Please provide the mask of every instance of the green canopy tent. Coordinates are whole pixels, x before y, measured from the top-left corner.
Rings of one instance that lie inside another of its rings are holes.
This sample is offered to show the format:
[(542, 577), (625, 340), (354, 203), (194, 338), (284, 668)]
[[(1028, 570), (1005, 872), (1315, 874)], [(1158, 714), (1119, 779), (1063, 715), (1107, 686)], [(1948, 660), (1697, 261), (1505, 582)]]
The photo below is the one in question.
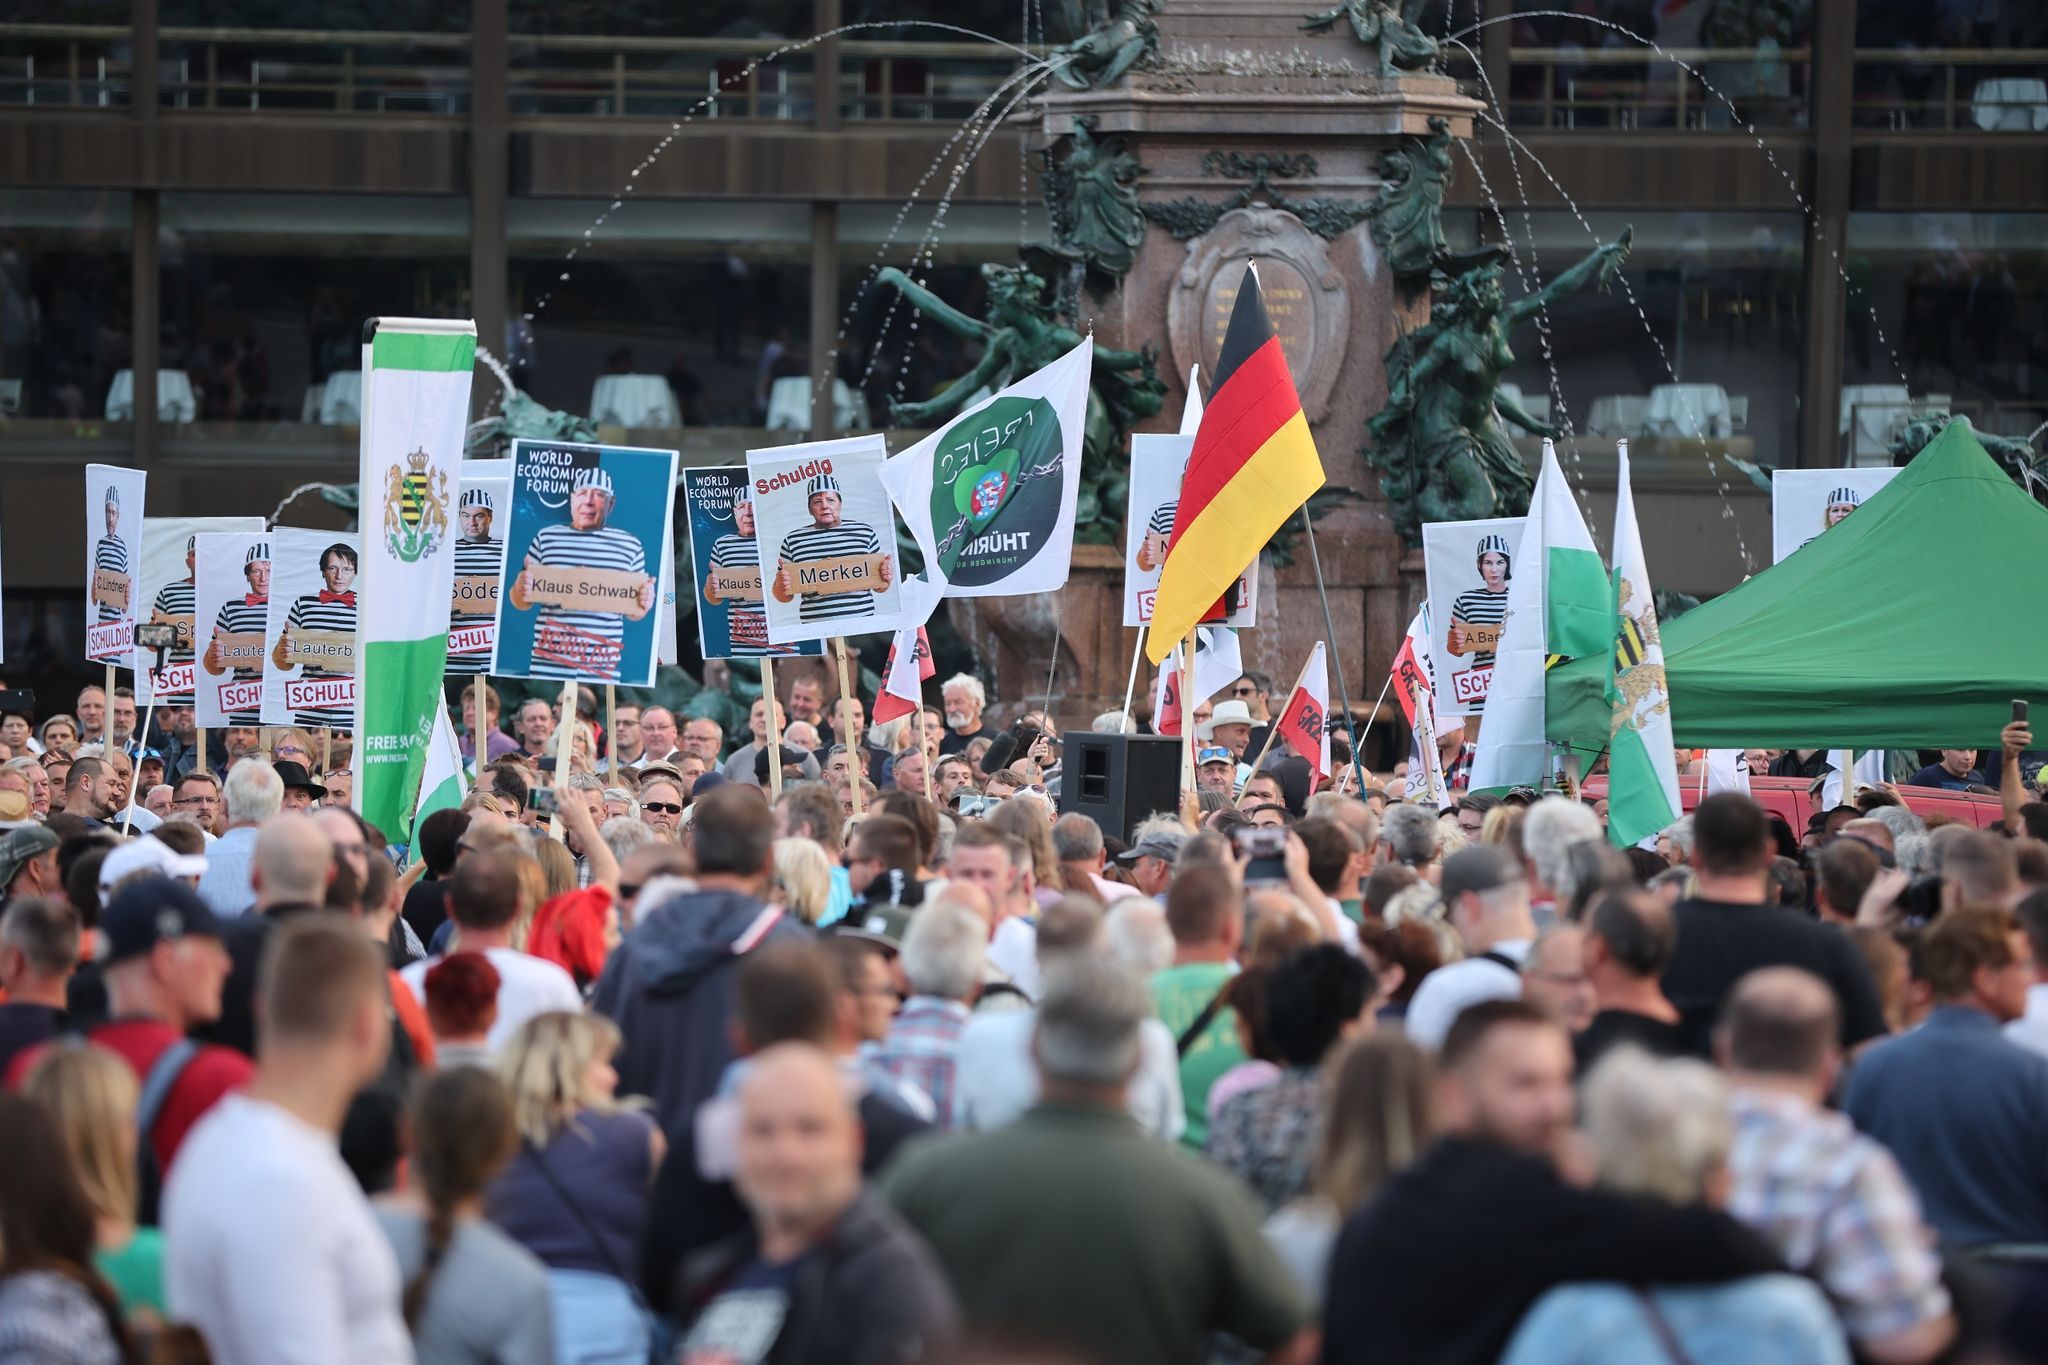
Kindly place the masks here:
[[(2048, 599), (2039, 576), (2048, 560), (2048, 514), (1986, 454), (1966, 420), (1958, 419), (1854, 514), (1783, 561), (1670, 623), (1661, 633), (1676, 743), (1681, 747), (1926, 748), (1990, 747), (2010, 717), (2010, 700), (2048, 692)], [(1587, 658), (1553, 668), (1546, 682), (1547, 737), (1591, 754), (1606, 745), (1609, 733), (1608, 660)]]

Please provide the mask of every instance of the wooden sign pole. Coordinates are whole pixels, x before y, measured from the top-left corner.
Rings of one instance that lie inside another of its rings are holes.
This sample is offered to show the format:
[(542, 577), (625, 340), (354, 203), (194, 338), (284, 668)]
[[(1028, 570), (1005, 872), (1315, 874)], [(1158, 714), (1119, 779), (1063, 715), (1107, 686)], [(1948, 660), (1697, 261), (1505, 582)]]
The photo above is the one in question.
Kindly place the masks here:
[[(574, 728), (577, 723), (578, 684), (572, 679), (564, 682), (559, 701), (560, 720), (555, 733), (555, 769), (551, 786), (556, 795), (558, 805), (568, 791), (567, 780)], [(558, 810), (549, 818), (549, 836), (558, 839), (562, 838), (562, 824)]]
[(779, 799), (782, 792), (781, 752), (782, 732), (778, 713), (779, 697), (774, 678), (772, 659), (764, 656), (761, 661), (763, 696), (766, 703), (766, 721), (769, 753), (768, 780), (771, 799)]
[(866, 778), (866, 766), (860, 746), (850, 742), (854, 728), (850, 722), (850, 706), (857, 704), (850, 679), (849, 650), (843, 637), (833, 640), (840, 691), (840, 724), (836, 737), (847, 750), (853, 817), (857, 819), (864, 815), (864, 785)]

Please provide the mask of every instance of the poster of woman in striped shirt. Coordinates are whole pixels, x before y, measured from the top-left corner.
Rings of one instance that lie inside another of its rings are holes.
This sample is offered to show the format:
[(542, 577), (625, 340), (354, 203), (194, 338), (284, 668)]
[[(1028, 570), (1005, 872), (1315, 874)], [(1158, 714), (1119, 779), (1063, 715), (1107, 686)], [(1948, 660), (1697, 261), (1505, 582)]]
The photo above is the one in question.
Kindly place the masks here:
[(195, 720), (200, 727), (252, 727), (262, 725), (267, 620), (272, 564), (270, 541), (265, 533), (199, 533), (195, 538), (195, 623), (204, 623), (206, 643), (195, 678)]
[(658, 579), (672, 516), (676, 452), (570, 443), (515, 441), (511, 516), (506, 536), (506, 564), (520, 566), (500, 598), (494, 675), (554, 680), (574, 679), (651, 686), (656, 668)]
[(879, 434), (754, 451), (748, 453), (756, 545), (762, 567), (768, 641), (777, 644), (895, 630), (902, 618), (893, 512), (879, 475), (887, 450)]
[(1511, 577), (1524, 523), (1519, 517), (1469, 521), (1425, 524), (1423, 532), (1429, 611), (1433, 637), (1430, 643), (1438, 674), (1437, 714), (1444, 716), (1481, 715), (1491, 679), (1499, 633), (1505, 614)]
[(1774, 563), (1780, 562), (1853, 515), (1864, 502), (1881, 490), (1901, 471), (1894, 467), (1774, 470), (1771, 485)]
[(354, 581), (360, 564), (357, 537), (321, 531), (279, 528), (271, 533), (275, 567), (266, 625), (267, 649), (263, 723), (352, 730), (355, 715), (357, 603)]
[(87, 545), (86, 656), (91, 661), (129, 666), (132, 662), (133, 630), (138, 604), (135, 578), (138, 561), (137, 538), (142, 522), (146, 476), (142, 471), (92, 463), (86, 467), (86, 541)]
[[(1139, 434), (1133, 436), (1126, 516), (1126, 577), (1123, 624), (1128, 627), (1148, 626), (1172, 531), (1186, 468), (1194, 440), (1192, 435)], [(1256, 559), (1248, 571), (1233, 584), (1224, 602), (1227, 611), (1214, 623), (1235, 627), (1256, 626), (1260, 564)]]
[(512, 470), (510, 461), (465, 461), (462, 466), (457, 511), (458, 535), (454, 547), (454, 580), (451, 600), (446, 671), (451, 676), (473, 677), (489, 671), (495, 646), (496, 620), (505, 558), (501, 509), (509, 500)]
[(137, 579), (138, 601), (149, 604), (137, 622), (171, 625), (178, 642), (164, 654), (164, 668), (158, 673), (156, 651), (139, 647), (134, 652), (137, 705), (193, 707), (197, 643), (206, 637), (196, 624), (196, 539), (199, 533), (238, 532), (258, 535), (265, 527), (261, 517), (148, 517), (142, 524)]
[(701, 654), (705, 659), (816, 656), (824, 652), (821, 640), (778, 646), (768, 641), (752, 490), (744, 466), (684, 470), (683, 485), (690, 547), (699, 600), (697, 612)]

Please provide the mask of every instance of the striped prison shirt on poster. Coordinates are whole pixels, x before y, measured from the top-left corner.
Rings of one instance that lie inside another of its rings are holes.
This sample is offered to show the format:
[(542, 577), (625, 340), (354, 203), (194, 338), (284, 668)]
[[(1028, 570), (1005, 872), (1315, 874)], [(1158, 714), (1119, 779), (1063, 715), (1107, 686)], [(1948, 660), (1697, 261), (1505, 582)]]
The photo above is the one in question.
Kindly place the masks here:
[[(563, 680), (587, 677), (602, 679), (619, 677), (625, 620), (622, 612), (580, 610), (543, 604), (539, 609), (533, 637), (531, 677)], [(645, 574), (646, 552), (640, 541), (628, 532), (608, 527), (582, 532), (563, 524), (544, 527), (533, 539), (527, 558), (535, 566), (549, 568), (581, 568)]]
[(1153, 513), (1147, 525), (1148, 532), (1164, 537), (1171, 537), (1177, 512), (1178, 499), (1162, 503)]
[[(196, 630), (195, 613), (195, 582), (191, 579), (182, 579), (164, 585), (155, 596), (148, 619), (179, 621), (183, 627), (179, 642), (164, 652), (166, 666), (191, 665), (195, 660), (193, 634)], [(191, 706), (195, 703), (190, 689), (180, 693), (166, 694), (156, 698), (156, 704), (170, 706)], [(153, 660), (153, 651), (143, 651)]]
[[(132, 573), (128, 546), (119, 537), (101, 537), (95, 544), (93, 560), (95, 570), (126, 575)], [(96, 621), (104, 623), (120, 619), (121, 613), (105, 603), (99, 603)]]
[[(353, 637), (357, 629), (357, 607), (348, 603), (322, 602), (318, 596), (310, 594), (296, 598), (288, 614), (288, 626), (294, 635), (309, 632), (342, 634)], [(331, 706), (294, 710), (294, 718), (298, 725), (352, 729), (354, 724), (354, 707), (352, 703), (346, 706)], [(355, 670), (330, 670), (308, 663), (301, 667), (300, 680), (308, 682), (352, 678)]]
[[(1452, 614), (1455, 619), (1469, 625), (1499, 626), (1504, 619), (1508, 598), (1507, 592), (1494, 593), (1480, 588), (1462, 593), (1453, 600)], [(1492, 667), (1496, 659), (1493, 651), (1473, 652), (1466, 656), (1474, 668)]]
[[(760, 657), (779, 652), (769, 650), (765, 611), (759, 603), (729, 602), (726, 607), (732, 657)], [(711, 567), (721, 569), (760, 568), (758, 543), (752, 538), (734, 533), (721, 536), (711, 547), (709, 562)]]
[[(812, 525), (789, 533), (782, 541), (777, 560), (800, 564), (828, 559), (881, 553), (881, 545), (873, 529), (861, 523), (842, 523), (839, 527), (825, 528)], [(849, 592), (807, 594), (799, 597), (799, 620), (806, 623), (866, 615), (871, 612), (875, 594), (870, 590), (858, 589)]]
[[(455, 544), (454, 573), (456, 577), (486, 577), (497, 581), (503, 571), (504, 543), (498, 539), (475, 541), (459, 538)], [(451, 650), (447, 658), (446, 672), (451, 675), (470, 676), (486, 673), (491, 663), (491, 651), (487, 648), (479, 652), (458, 654)], [(482, 610), (470, 612), (451, 610), (450, 629), (469, 628), (491, 624), (496, 618), (495, 608), (485, 601)]]
[[(228, 600), (220, 609), (216, 617), (215, 629), (222, 634), (254, 635), (259, 639), (263, 638), (267, 627), (267, 599), (251, 602), (244, 598)], [(226, 724), (237, 726), (254, 726), (262, 724), (259, 707), (230, 710), (227, 714)], [(260, 681), (263, 676), (262, 662), (260, 657), (246, 667), (239, 665), (232, 668), (228, 676), (236, 682)]]

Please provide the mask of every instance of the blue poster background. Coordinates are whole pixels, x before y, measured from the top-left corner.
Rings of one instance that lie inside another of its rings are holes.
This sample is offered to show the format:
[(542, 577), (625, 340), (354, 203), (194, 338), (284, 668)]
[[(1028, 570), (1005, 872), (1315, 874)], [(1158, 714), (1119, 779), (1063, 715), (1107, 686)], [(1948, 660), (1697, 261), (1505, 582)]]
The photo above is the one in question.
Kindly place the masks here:
[[(724, 536), (736, 532), (731, 506), (736, 496), (748, 487), (748, 472), (744, 466), (686, 469), (682, 475), (702, 656), (707, 659), (736, 657), (732, 645), (728, 604), (710, 602), (703, 593), (712, 547)], [(808, 640), (797, 644), (767, 646), (766, 657), (823, 657), (823, 640)]]

